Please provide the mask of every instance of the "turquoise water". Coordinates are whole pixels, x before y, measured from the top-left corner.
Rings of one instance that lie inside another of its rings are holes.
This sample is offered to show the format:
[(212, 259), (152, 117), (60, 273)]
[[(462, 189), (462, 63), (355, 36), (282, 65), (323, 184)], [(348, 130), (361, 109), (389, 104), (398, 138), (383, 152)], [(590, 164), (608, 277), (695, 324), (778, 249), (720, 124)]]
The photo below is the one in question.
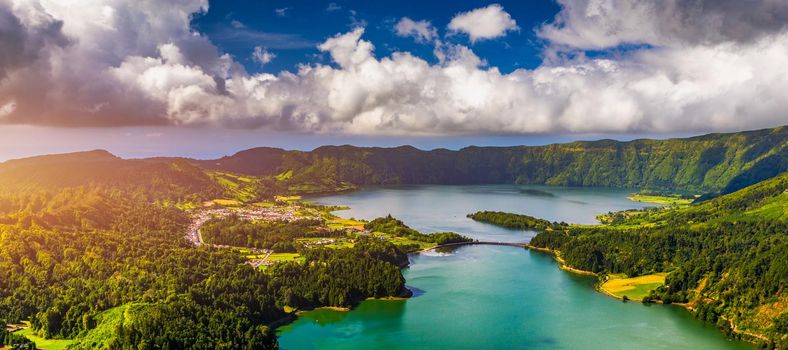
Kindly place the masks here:
[[(319, 310), (306, 313), (295, 322), (280, 329), (280, 344), (283, 349), (550, 349), (753, 349), (747, 344), (728, 340), (720, 331), (695, 319), (680, 307), (623, 302), (609, 298), (593, 290), (594, 277), (576, 275), (560, 270), (550, 256), (513, 247), (499, 246), (465, 246), (446, 254), (428, 253), (412, 257), (410, 267), (404, 271), (408, 286), (415, 291), (415, 297), (402, 301), (366, 301), (350, 312)], [(643, 206), (625, 199), (627, 191), (604, 189), (558, 188), (540, 186), (491, 185), (487, 186), (437, 186), (379, 187), (337, 196), (319, 198), (320, 203), (349, 205), (352, 209), (340, 213), (344, 216), (369, 219), (390, 213), (417, 229), (428, 232), (451, 230), (481, 239), (503, 241), (527, 241), (534, 233), (507, 230), (471, 221), (464, 214), (478, 210), (507, 210), (566, 222), (593, 223), (596, 213)]]

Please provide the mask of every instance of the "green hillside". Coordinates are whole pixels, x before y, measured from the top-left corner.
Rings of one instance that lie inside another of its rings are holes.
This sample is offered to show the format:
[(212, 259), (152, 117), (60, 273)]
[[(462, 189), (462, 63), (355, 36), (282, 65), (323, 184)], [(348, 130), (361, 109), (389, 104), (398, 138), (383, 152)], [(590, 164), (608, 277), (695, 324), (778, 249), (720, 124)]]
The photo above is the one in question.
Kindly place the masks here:
[(280, 150), (268, 148), (252, 149), (216, 160), (195, 162), (205, 167), (263, 176), (284, 175), (278, 181), (288, 184), (294, 192), (319, 192), (347, 188), (351, 185), (388, 184), (453, 184), (508, 183), (622, 187), (696, 192), (731, 192), (788, 170), (788, 126), (779, 128), (723, 134), (712, 134), (682, 139), (652, 140), (645, 139), (623, 142), (611, 140), (585, 141), (543, 146), (495, 147), (469, 147), (456, 151), (442, 149), (424, 151), (408, 146), (393, 148), (365, 148), (349, 146), (324, 146), (309, 152)]
[(224, 191), (219, 184), (212, 180), (203, 169), (183, 159), (121, 159), (104, 150), (40, 156), (8, 161), (0, 163), (0, 191), (49, 190), (89, 185), (94, 186), (107, 186), (126, 189), (139, 189), (154, 196), (163, 198), (168, 197), (190, 196), (196, 194), (207, 197), (220, 196)]
[(603, 274), (624, 274), (631, 277), (669, 271), (664, 286), (656, 288), (646, 300), (689, 303), (698, 317), (713, 323), (726, 331), (767, 344), (781, 344), (784, 349), (788, 341), (788, 240), (788, 172), (732, 193), (698, 204), (685, 207), (644, 210), (607, 214), (604, 225), (572, 227), (566, 230), (545, 231), (537, 235), (531, 242), (532, 246), (559, 251), (562, 259), (571, 267)]
[[(277, 349), (277, 339), (271, 327), (293, 317), (287, 310), (326, 306), (349, 307), (368, 297), (407, 296), (403, 275), (391, 255), (405, 256), (393, 243), (376, 239), (360, 240), (345, 249), (316, 248), (300, 251), (304, 261), (282, 262), (263, 270), (253, 267), (242, 248), (220, 248), (190, 243), (185, 237), (194, 218), (194, 202), (217, 198), (232, 198), (238, 203), (256, 201), (266, 187), (265, 179), (207, 170), (182, 159), (123, 160), (103, 151), (96, 151), (13, 160), (0, 164), (0, 324), (28, 322), (29, 327), (11, 334), (0, 333), (0, 343), (17, 343), (23, 336), (42, 347), (81, 349)], [(278, 205), (271, 200), (264, 205)]]
[[(547, 229), (532, 240), (535, 246), (559, 250), (566, 263), (579, 269), (634, 277), (668, 272), (664, 284), (645, 299), (691, 303), (699, 316), (741, 336), (760, 337), (764, 342), (785, 343), (787, 330), (788, 226), (787, 127), (766, 130), (701, 136), (689, 139), (579, 142), (545, 146), (422, 151), (412, 147), (384, 148), (322, 147), (310, 152), (255, 149), (217, 160), (199, 161), (180, 158), (121, 159), (103, 150), (28, 158), (0, 163), (0, 322), (31, 322), (25, 334), (64, 344), (73, 339), (76, 348), (186, 348), (211, 348), (219, 341), (231, 348), (275, 348), (277, 344), (272, 327), (288, 317), (291, 310), (328, 306), (348, 307), (365, 298), (405, 295), (401, 248), (383, 239), (361, 239), (343, 248), (299, 247), (300, 260), (259, 268), (251, 267), (245, 252), (190, 243), (185, 236), (199, 206), (215, 204), (256, 209), (275, 206), (285, 214), (288, 204), (270, 200), (279, 195), (343, 190), (369, 184), (432, 183), (440, 184), (525, 183), (653, 188), (681, 191), (730, 193), (686, 207), (605, 214), (603, 226), (575, 226), (497, 212), (483, 212), (472, 215), (477, 220), (514, 227)], [(221, 237), (248, 250), (254, 244), (272, 247), (305, 235), (304, 228), (281, 223), (281, 236), (258, 234), (273, 227), (242, 221)], [(363, 229), (416, 243), (460, 242), (467, 239), (451, 232), (424, 236), (391, 217), (370, 221)], [(314, 231), (331, 238), (345, 233), (320, 226)]]

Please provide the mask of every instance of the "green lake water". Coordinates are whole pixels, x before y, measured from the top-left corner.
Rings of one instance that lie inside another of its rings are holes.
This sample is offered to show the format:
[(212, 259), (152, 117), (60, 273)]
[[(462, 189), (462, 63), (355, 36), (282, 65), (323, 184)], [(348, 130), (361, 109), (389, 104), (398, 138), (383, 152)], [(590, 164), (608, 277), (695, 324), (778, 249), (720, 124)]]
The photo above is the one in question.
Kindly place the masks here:
[[(625, 303), (605, 296), (593, 290), (594, 277), (575, 275), (558, 269), (558, 265), (547, 255), (509, 246), (465, 246), (448, 253), (425, 253), (411, 257), (411, 266), (403, 271), (407, 284), (415, 293), (414, 297), (403, 301), (366, 300), (350, 312), (319, 310), (304, 313), (296, 322), (278, 329), (281, 349), (662, 349), (754, 349), (748, 344), (730, 340), (715, 328), (693, 318), (689, 312), (676, 306), (646, 305), (633, 302)], [(343, 216), (370, 219), (390, 213), (412, 227), (427, 232), (452, 230), (483, 240), (527, 242), (534, 233), (508, 230), (468, 220), (464, 215), (477, 210), (502, 210), (575, 223), (593, 223), (595, 214), (644, 206), (625, 198), (628, 192), (623, 190), (509, 185), (485, 185), (481, 186), (418, 186), (376, 187), (341, 195), (311, 199), (322, 203), (348, 205), (352, 209), (338, 213)]]

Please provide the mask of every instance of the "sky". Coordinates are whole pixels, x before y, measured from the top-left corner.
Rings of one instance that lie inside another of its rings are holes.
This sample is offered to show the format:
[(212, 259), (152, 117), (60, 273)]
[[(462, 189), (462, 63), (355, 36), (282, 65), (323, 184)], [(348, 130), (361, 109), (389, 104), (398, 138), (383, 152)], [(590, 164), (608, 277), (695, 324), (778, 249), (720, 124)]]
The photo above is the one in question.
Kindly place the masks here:
[(102, 148), (127, 158), (173, 154), (208, 159), (258, 145), (308, 150), (323, 144), (354, 144), (364, 146), (395, 146), (409, 143), (421, 148), (459, 148), (469, 145), (531, 145), (585, 139), (663, 138), (788, 125), (788, 0), (661, 0), (401, 1), (125, 0), (0, 0), (0, 160), (39, 154)]
[[(360, 25), (365, 28), (364, 39), (374, 43), (376, 56), (389, 56), (396, 52), (410, 52), (434, 64), (439, 63), (433, 52), (435, 44), (425, 38), (418, 39), (410, 35), (397, 35), (397, 25), (402, 18), (407, 18), (414, 22), (429, 21), (437, 36), (446, 34), (448, 24), (456, 14), (492, 4), (475, 1), (408, 1), (387, 1), (322, 2), (314, 1), (224, 1), (212, 2), (208, 12), (196, 16), (192, 22), (192, 27), (210, 37), (214, 43), (233, 56), (251, 73), (267, 72), (274, 74), (284, 70), (296, 73), (299, 64), (331, 63), (327, 55), (321, 55), (317, 46), (328, 38), (339, 33), (345, 33)], [(542, 43), (531, 29), (554, 17), (560, 8), (556, 2), (545, 0), (506, 2), (504, 11), (510, 14), (518, 27), (522, 26), (528, 30), (510, 30), (498, 40), (482, 40), (474, 44), (473, 51), (488, 61), (489, 66), (497, 67), (503, 72), (508, 73), (518, 68), (536, 68), (541, 62)], [(451, 44), (468, 45), (468, 36), (454, 35), (440, 39)], [(265, 64), (253, 54), (255, 46), (273, 55)]]

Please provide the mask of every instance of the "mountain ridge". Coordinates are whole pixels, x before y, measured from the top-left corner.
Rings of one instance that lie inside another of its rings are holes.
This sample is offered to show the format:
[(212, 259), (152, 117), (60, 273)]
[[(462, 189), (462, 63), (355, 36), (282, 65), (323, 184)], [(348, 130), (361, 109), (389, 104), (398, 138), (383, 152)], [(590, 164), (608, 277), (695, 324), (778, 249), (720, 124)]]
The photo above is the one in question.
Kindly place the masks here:
[(470, 146), (457, 150), (436, 149), (421, 150), (411, 146), (391, 147), (322, 146), (310, 151), (289, 151), (271, 148), (253, 148), (215, 160), (194, 160), (196, 164), (215, 170), (232, 171), (250, 175), (267, 176), (292, 172), (291, 182), (311, 183), (316, 190), (328, 190), (330, 184), (347, 182), (355, 185), (512, 183), (581, 186), (632, 187), (685, 191), (729, 193), (785, 171), (788, 163), (788, 127), (782, 126), (776, 128), (728, 133), (715, 133), (691, 137), (660, 140), (655, 139), (578, 141), (540, 146), (521, 146), (499, 147)]
[[(128, 168), (121, 176), (129, 176), (132, 171), (150, 171), (154, 168), (194, 166), (211, 171), (229, 172), (277, 179), (273, 184), (283, 192), (302, 194), (326, 192), (368, 185), (417, 184), (472, 184), (503, 183), (640, 188), (711, 194), (703, 198), (729, 193), (774, 176), (788, 169), (788, 126), (774, 128), (730, 133), (714, 133), (685, 138), (657, 139), (578, 141), (537, 146), (470, 146), (457, 150), (442, 149), (422, 150), (409, 145), (394, 147), (359, 147), (350, 145), (322, 146), (309, 151), (286, 150), (272, 147), (257, 147), (239, 151), (231, 155), (215, 159), (203, 160), (178, 157), (164, 157), (137, 159), (123, 159), (103, 150), (47, 155), (11, 160), (0, 163), (0, 179), (15, 173), (18, 181), (26, 182), (37, 180), (28, 173), (42, 173), (35, 168), (60, 166), (65, 176), (79, 168), (98, 167), (109, 173)], [(39, 180), (61, 183), (69, 176), (63, 178)], [(84, 179), (73, 174), (70, 179), (73, 184)], [(89, 173), (85, 179), (97, 176)]]

